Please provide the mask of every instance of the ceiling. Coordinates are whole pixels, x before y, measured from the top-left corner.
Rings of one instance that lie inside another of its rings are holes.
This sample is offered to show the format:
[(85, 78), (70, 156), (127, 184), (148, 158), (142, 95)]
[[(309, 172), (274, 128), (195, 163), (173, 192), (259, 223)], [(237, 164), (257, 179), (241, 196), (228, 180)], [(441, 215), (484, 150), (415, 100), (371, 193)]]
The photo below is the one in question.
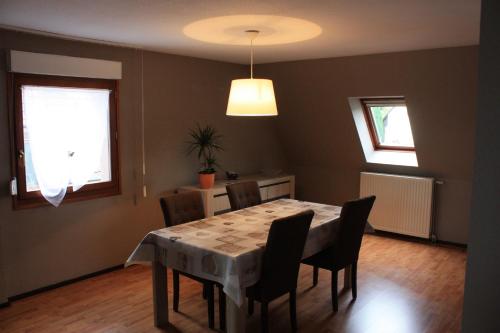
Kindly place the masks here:
[(380, 53), (479, 44), (480, 0), (266, 0), (107, 0), (99, 1), (77, 0), (0, 0), (0, 25), (8, 28), (51, 33), (79, 39), (87, 39), (163, 52), (237, 63), (248, 63), (249, 51), (247, 46), (212, 44), (187, 37), (183, 32), (184, 27), (195, 21), (211, 17), (231, 15), (269, 15), (286, 16), (310, 21), (320, 26), (322, 30), (321, 34), (313, 39), (290, 44), (255, 46), (255, 62), (260, 63)]

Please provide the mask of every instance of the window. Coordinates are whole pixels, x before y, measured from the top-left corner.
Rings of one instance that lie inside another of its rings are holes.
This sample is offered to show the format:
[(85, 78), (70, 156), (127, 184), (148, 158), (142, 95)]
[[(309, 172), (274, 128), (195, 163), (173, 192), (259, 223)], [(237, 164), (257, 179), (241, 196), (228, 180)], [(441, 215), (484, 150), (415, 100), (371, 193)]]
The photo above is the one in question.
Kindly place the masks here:
[(13, 175), (16, 179), (17, 194), (14, 198), (14, 208), (33, 207), (49, 202), (55, 206), (59, 205), (62, 200), (67, 201), (80, 200), (112, 195), (120, 193), (118, 158), (117, 107), (117, 80), (112, 80), (77, 78), (24, 74), (10, 74), (9, 86), (12, 92), (9, 97), (12, 102), (13, 116), (11, 120), (12, 131), (12, 163)]
[(415, 150), (411, 128), (406, 105), (404, 99), (364, 99), (361, 100), (374, 149), (377, 150), (416, 151)]

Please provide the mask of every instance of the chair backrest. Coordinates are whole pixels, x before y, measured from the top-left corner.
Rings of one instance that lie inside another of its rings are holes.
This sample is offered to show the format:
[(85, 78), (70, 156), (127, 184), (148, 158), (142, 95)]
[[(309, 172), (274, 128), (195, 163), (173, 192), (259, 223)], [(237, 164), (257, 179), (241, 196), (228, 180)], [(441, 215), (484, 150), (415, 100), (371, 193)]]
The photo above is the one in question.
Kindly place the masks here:
[(357, 261), (364, 232), (368, 217), (376, 198), (374, 195), (360, 199), (346, 202), (343, 206), (341, 211), (339, 231), (333, 249), (334, 262), (336, 266), (343, 267), (356, 261)]
[(200, 192), (196, 191), (188, 191), (184, 192), (181, 192), (160, 198), (160, 204), (162, 209), (166, 227), (167, 227), (193, 221), (205, 218), (204, 207), (202, 197)]
[(271, 300), (291, 290), (296, 288), (299, 269), (302, 256), (310, 225), (314, 215), (313, 210), (308, 210), (295, 215), (275, 220), (271, 225), (268, 236), (266, 247), (263, 255), (261, 273), (261, 278), (259, 283), (263, 298)]
[(227, 185), (226, 188), (228, 196), (230, 202), (231, 210), (233, 211), (261, 204), (262, 203), (259, 186), (256, 181), (248, 181), (246, 182), (240, 182), (232, 184)]

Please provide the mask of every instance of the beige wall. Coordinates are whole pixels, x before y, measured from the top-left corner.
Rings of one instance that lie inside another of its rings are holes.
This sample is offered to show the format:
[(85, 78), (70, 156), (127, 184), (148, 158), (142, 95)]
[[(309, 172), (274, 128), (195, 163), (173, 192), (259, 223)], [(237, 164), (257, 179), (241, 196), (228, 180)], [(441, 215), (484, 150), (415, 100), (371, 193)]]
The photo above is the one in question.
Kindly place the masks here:
[(231, 78), (247, 76), (247, 70), (243, 66), (197, 60), (198, 59), (155, 53), (146, 53), (144, 59), (144, 72), (147, 79), (144, 85), (146, 129), (147, 177), (146, 182), (154, 193), (182, 184), (193, 182), (198, 166), (195, 157), (185, 157), (185, 143), (188, 139), (187, 130), (195, 126), (196, 122), (215, 125), (223, 136), (224, 152), (220, 154), (219, 162), (223, 168), (244, 174), (258, 171), (264, 168), (283, 168), (285, 159), (277, 138), (276, 124), (274, 118), (246, 118), (225, 116)]
[[(359, 172), (363, 170), (435, 177), (444, 180), (445, 184), (437, 187), (437, 235), (439, 239), (461, 243), (467, 243), (473, 157), (477, 75), (477, 47), (464, 47), (432, 50), (268, 64), (259, 66), (256, 72), (273, 79), (279, 104), (278, 132), (285, 148), (291, 171), (297, 175), (297, 196), (302, 199), (337, 204), (359, 195)], [(419, 164), (418, 168), (366, 164), (348, 103), (348, 97), (371, 96), (394, 96), (403, 95), (407, 100)]]
[[(162, 225), (161, 215), (155, 196), (162, 191), (196, 181), (196, 159), (183, 155), (188, 129), (197, 122), (215, 125), (224, 136), (225, 152), (220, 155), (220, 162), (224, 168), (244, 173), (256, 172), (263, 168), (285, 168), (289, 164), (297, 175), (298, 196), (305, 199), (339, 204), (358, 195), (359, 171), (366, 170), (435, 176), (446, 181), (438, 190), (438, 236), (445, 240), (466, 243), (472, 168), (476, 80), (477, 48), (473, 47), (273, 64), (259, 66), (257, 71), (275, 79), (280, 115), (277, 119), (256, 119), (228, 118), (224, 115), (230, 79), (247, 76), (247, 68), (243, 66), (150, 52), (142, 52), (131, 49), (57, 39), (10, 31), (0, 30), (0, 174), (0, 221), (0, 272), (4, 273), (4, 285), (0, 287), (8, 297), (122, 263), (145, 233)], [(123, 65), (123, 78), (120, 83), (120, 153), (123, 190), (120, 196), (68, 204), (58, 208), (47, 207), (13, 212), (7, 186), (10, 177), (7, 114), (5, 99), (5, 53), (10, 48), (24, 51), (41, 52), (121, 61)], [(420, 165), (419, 169), (366, 165), (348, 106), (347, 96), (405, 95), (408, 101)], [(144, 64), (144, 82), (146, 181), (150, 197), (141, 199), (141, 57)]]
[[(123, 263), (142, 237), (150, 230), (159, 228), (163, 223), (156, 195), (165, 190), (196, 181), (197, 164), (194, 158), (184, 156), (184, 149), (188, 128), (193, 127), (196, 122), (213, 124), (224, 136), (225, 152), (220, 154), (221, 166), (243, 173), (255, 172), (267, 167), (284, 167), (285, 160), (277, 140), (274, 120), (267, 119), (231, 119), (224, 116), (231, 78), (246, 76), (246, 70), (243, 66), (149, 52), (144, 52), (145, 147), (149, 198), (141, 199), (141, 128), (140, 124), (141, 88), (141, 52), (131, 49), (57, 39), (4, 30), (0, 30), (0, 182), (0, 232), (0, 258), (5, 282), (3, 288), (8, 297)], [(62, 205), (58, 208), (46, 207), (27, 210), (13, 211), (7, 185), (10, 178), (9, 159), (9, 144), (5, 88), (5, 56), (8, 49), (113, 60), (123, 62), (123, 78), (120, 82), (119, 122), (122, 195), (106, 198)]]

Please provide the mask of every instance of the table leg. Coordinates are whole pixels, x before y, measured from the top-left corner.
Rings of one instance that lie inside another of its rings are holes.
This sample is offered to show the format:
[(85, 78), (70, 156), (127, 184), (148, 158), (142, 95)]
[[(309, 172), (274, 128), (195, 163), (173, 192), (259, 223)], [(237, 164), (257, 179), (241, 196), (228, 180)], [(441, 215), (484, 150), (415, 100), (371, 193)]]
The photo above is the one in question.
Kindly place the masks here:
[(159, 261), (155, 260), (152, 264), (153, 293), (154, 311), (154, 323), (156, 327), (165, 329), (169, 326), (168, 313), (168, 291), (167, 270), (165, 266)]
[(226, 295), (226, 333), (244, 333), (246, 329), (246, 298), (242, 305), (243, 306), (238, 306), (231, 298)]
[(347, 289), (351, 288), (351, 283), (352, 267), (353, 266), (349, 265), (348, 266), (344, 268), (344, 288)]

